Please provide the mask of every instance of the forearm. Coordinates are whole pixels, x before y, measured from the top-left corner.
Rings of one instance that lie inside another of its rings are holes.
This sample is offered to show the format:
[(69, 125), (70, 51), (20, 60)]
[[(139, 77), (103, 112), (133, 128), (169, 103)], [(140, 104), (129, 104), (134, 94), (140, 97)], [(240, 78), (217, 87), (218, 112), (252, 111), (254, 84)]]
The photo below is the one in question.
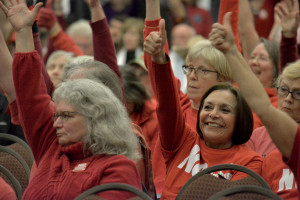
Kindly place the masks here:
[(254, 19), (248, 0), (240, 0), (239, 5), (239, 31), (240, 39), (242, 46), (243, 53), (246, 58), (249, 57), (252, 51), (258, 43), (259, 41), (259, 37), (257, 33), (255, 28)]
[(90, 6), (91, 16), (91, 23), (101, 20), (105, 18), (105, 14), (101, 5), (99, 3), (99, 5), (91, 7)]
[(16, 52), (20, 53), (24, 53), (31, 52), (35, 50), (34, 45), (33, 36), (31, 27), (26, 27), (16, 32)]
[(158, 0), (146, 0), (146, 20), (155, 20), (161, 17), (160, 10), (160, 1)]
[(15, 93), (12, 76), (12, 62), (13, 60), (8, 48), (5, 42), (3, 35), (0, 32), (0, 59), (1, 63), (0, 72), (0, 85), (2, 89), (6, 94), (7, 99), (9, 103), (10, 103), (15, 100)]

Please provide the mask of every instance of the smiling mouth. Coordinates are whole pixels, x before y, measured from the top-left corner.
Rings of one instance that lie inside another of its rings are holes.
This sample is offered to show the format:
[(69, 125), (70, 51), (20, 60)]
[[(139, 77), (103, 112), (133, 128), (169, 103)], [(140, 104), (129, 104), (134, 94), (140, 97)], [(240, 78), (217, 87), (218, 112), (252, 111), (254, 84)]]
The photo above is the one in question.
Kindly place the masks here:
[(292, 109), (285, 107), (284, 107), (280, 110), (287, 112), (288, 112)]
[(220, 128), (224, 127), (220, 125), (215, 123), (213, 123), (209, 122), (204, 124), (207, 126), (216, 128)]

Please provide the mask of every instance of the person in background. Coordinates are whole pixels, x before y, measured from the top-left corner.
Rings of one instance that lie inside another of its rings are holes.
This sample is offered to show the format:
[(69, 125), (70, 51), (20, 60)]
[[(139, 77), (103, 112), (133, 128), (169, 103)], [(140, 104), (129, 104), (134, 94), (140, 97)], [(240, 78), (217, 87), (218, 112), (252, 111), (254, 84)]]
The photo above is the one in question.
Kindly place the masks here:
[(60, 50), (53, 52), (48, 59), (47, 63), (46, 64), (47, 73), (48, 73), (51, 80), (54, 85), (55, 89), (61, 81), (61, 75), (64, 67), (72, 57), (72, 55), (71, 53)]
[(122, 46), (121, 47), (122, 41), (122, 30), (125, 19), (126, 19), (125, 16), (114, 16), (109, 22), (109, 27), (113, 41), (115, 45), (116, 52), (118, 52)]
[[(282, 94), (282, 100), (287, 101), (283, 105), (282, 110), (275, 108), (271, 103), (266, 93), (262, 84), (251, 70), (235, 45), (230, 23), (231, 13), (227, 13), (224, 18), (223, 25), (219, 24), (214, 24), (210, 36), (210, 40), (215, 47), (222, 51), (228, 60), (232, 69), (234, 79), (237, 83), (243, 95), (253, 110), (259, 117), (266, 128), (272, 140), (282, 154), (283, 161), (290, 167), (294, 174), (295, 179), (298, 184), (300, 183), (299, 174), (300, 165), (299, 158), (299, 147), (300, 131), (299, 124), (287, 114), (288, 108), (285, 107), (288, 101), (291, 101), (293, 95), (295, 98), (296, 91), (291, 82), (287, 83), (280, 82), (279, 95)], [(297, 0), (293, 0), (293, 4), (298, 4)], [(299, 186), (298, 188), (298, 199), (299, 197)], [(284, 96), (282, 92), (282, 86), (284, 93)]]
[(148, 70), (145, 65), (144, 60), (144, 53), (140, 53), (135, 59), (130, 61), (128, 64), (129, 65), (133, 67), (134, 67), (134, 71), (136, 72), (136, 75), (142, 83), (151, 99), (151, 100), (154, 104), (155, 102), (156, 101), (154, 96), (152, 87), (148, 74)]
[(188, 47), (188, 43), (189, 39), (196, 35), (196, 33), (195, 29), (191, 26), (190, 25), (181, 23), (176, 25), (172, 28), (171, 37), (171, 44), (170, 57), (174, 74), (180, 81), (181, 85), (181, 91), (185, 93), (186, 93), (186, 88), (187, 82), (185, 74), (184, 74), (182, 69), (182, 65), (184, 65)]
[(197, 0), (170, 0), (169, 3), (172, 15), (176, 24), (186, 22), (190, 24), (191, 26), (195, 28), (197, 34), (207, 38), (209, 33), (211, 29), (212, 21), (212, 17), (209, 11), (208, 11), (197, 6)]
[(121, 66), (126, 64), (130, 61), (132, 60), (142, 52), (143, 36), (143, 20), (138, 18), (127, 18), (124, 22), (122, 32), (122, 45), (121, 49), (117, 52), (117, 57), (118, 65)]
[(93, 55), (92, 33), (92, 32), (91, 28), (89, 22), (90, 21), (84, 20), (83, 19), (72, 23), (69, 27), (68, 26), (67, 32), (73, 40), (80, 48), (83, 51), (84, 55)]

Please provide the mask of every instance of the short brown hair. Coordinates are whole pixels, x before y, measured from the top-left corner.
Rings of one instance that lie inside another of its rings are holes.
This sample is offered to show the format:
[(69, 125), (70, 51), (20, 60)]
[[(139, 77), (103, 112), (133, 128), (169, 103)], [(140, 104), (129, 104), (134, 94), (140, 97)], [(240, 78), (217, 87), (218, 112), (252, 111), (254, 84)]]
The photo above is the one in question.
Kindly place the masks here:
[(208, 89), (204, 95), (203, 95), (199, 109), (197, 119), (197, 124), (196, 126), (197, 132), (203, 140), (203, 135), (200, 129), (199, 124), (200, 118), (199, 120), (199, 115), (203, 107), (205, 99), (214, 91), (219, 90), (224, 90), (229, 91), (235, 96), (237, 104), (235, 109), (236, 113), (236, 118), (234, 130), (232, 138), (232, 144), (235, 145), (243, 144), (247, 142), (250, 138), (252, 134), (253, 128), (253, 119), (252, 112), (248, 104), (239, 91), (240, 90), (228, 83), (221, 83), (216, 85), (215, 85)]

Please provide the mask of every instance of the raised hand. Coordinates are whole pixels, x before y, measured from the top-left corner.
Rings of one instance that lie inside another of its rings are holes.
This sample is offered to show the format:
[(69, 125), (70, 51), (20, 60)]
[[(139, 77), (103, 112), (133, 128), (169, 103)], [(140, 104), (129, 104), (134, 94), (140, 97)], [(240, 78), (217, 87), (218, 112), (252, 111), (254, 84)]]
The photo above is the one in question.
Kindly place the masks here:
[(231, 22), (231, 12), (229, 12), (225, 14), (223, 20), (223, 25), (218, 23), (213, 24), (211, 32), (209, 35), (209, 39), (214, 47), (215, 47), (224, 53), (226, 53), (233, 49), (237, 49), (235, 45), (234, 36), (232, 30), (230, 20)]
[(166, 62), (166, 58), (165, 53), (164, 46), (167, 40), (166, 36), (165, 25), (165, 21), (162, 19), (159, 24), (160, 30), (161, 31), (154, 31), (149, 34), (145, 39), (144, 44), (144, 51), (149, 54), (152, 55), (152, 60), (156, 63), (164, 63)]
[(26, 5), (26, 0), (3, 0), (5, 1), (0, 1), (0, 4), (1, 8), (9, 20), (15, 31), (18, 32), (24, 28), (31, 28), (35, 20), (39, 10), (42, 5), (42, 3), (38, 3), (31, 12)]
[(279, 17), (281, 21), (282, 30), (285, 37), (291, 37), (289, 38), (296, 36), (299, 23), (299, 5), (298, 0), (293, 0), (293, 5), (291, 1), (292, 0), (283, 0), (282, 2), (278, 3), (275, 7), (275, 12)]
[(101, 5), (99, 0), (85, 0), (85, 1), (88, 5), (90, 8), (96, 7)]

